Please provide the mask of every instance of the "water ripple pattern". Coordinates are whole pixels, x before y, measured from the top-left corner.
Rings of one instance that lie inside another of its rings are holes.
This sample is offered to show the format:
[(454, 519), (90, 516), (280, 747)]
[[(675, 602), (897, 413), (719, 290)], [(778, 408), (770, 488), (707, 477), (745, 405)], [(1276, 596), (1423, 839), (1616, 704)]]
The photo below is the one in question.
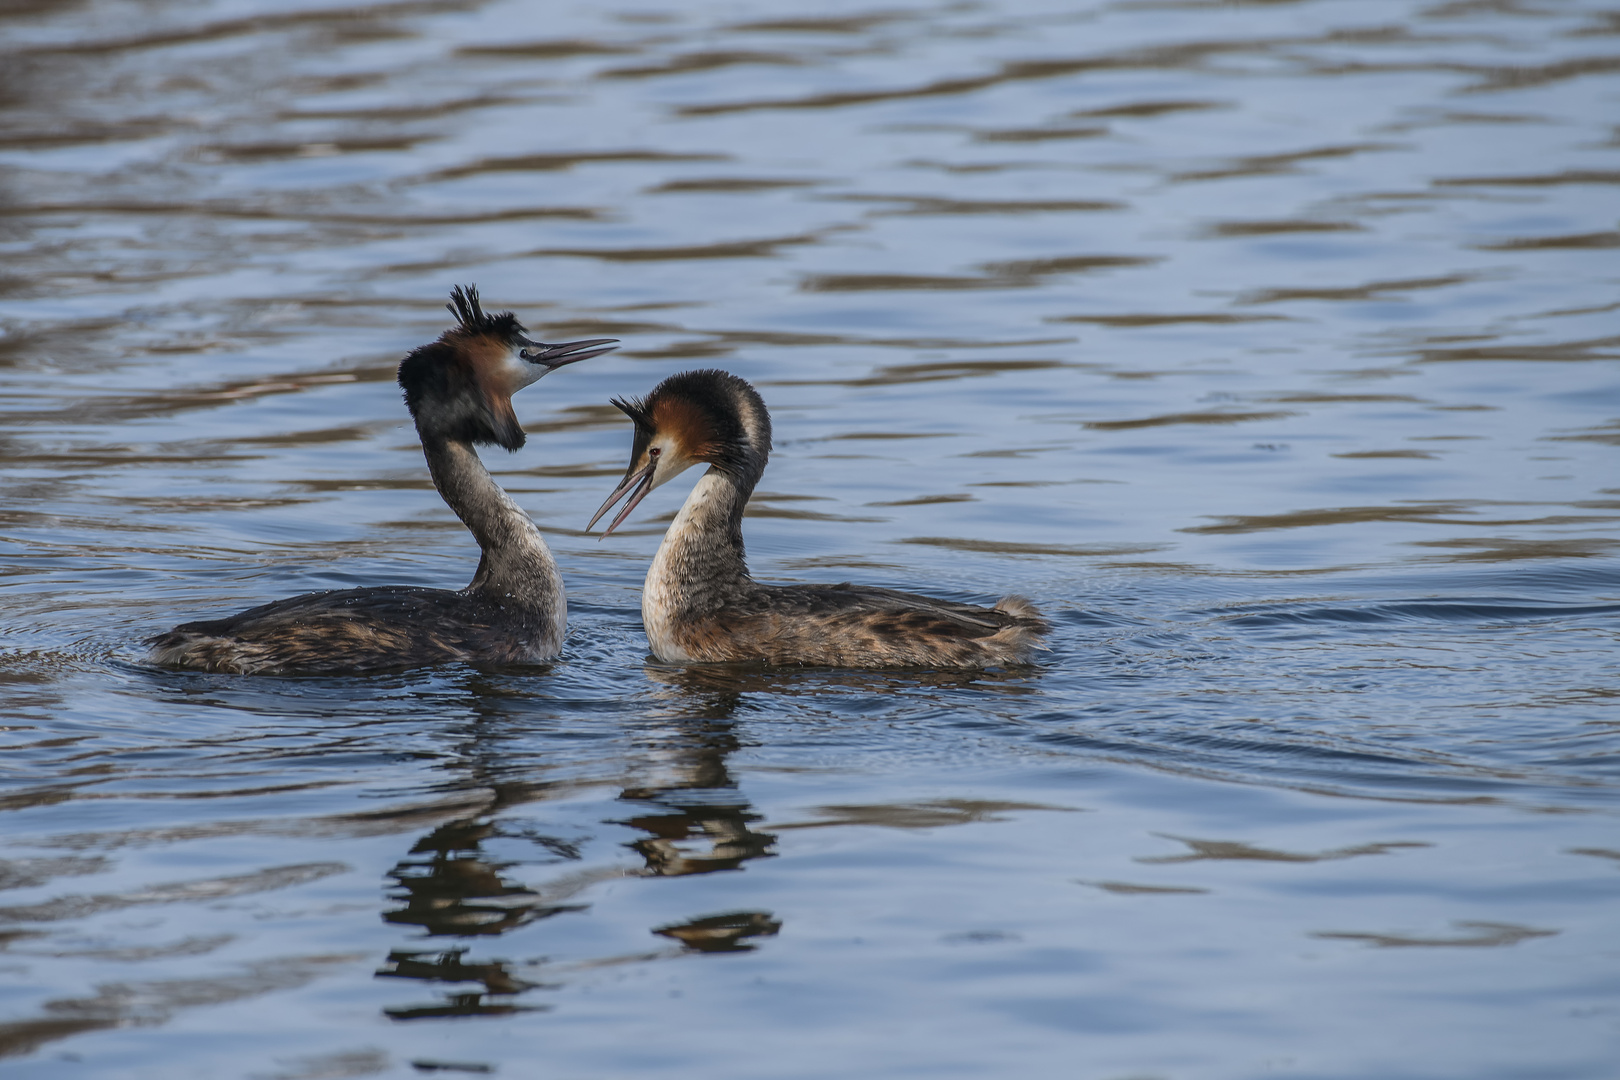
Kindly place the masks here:
[[(0, 18), (0, 1065), (17, 1078), (538, 1076), (806, 1080), (837, 1077), (1611, 1078), (1616, 1060), (1620, 756), (1620, 12), (1599, 0), (1204, 0), (551, 4), (504, 0), (15, 2)], [(245, 678), (151, 670), (138, 643), (153, 632), (303, 591), (396, 583), (460, 588), (477, 549), (433, 489), (393, 378), (401, 355), (447, 327), (446, 293), (471, 282), (546, 340), (619, 337), (622, 351), (566, 370), (516, 401), (529, 445), (485, 460), (547, 536), (569, 585), (570, 637), (558, 662), (539, 669), (449, 667), (353, 678)], [(651, 661), (639, 621), (640, 581), (686, 482), (659, 491), (606, 543), (582, 527), (623, 472), (629, 424), (608, 402), (691, 367), (722, 367), (753, 381), (773, 410), (777, 448), (744, 524), (755, 574), (772, 581), (858, 581), (976, 602), (1027, 594), (1053, 619), (1052, 651), (1035, 668), (967, 673), (677, 668)]]

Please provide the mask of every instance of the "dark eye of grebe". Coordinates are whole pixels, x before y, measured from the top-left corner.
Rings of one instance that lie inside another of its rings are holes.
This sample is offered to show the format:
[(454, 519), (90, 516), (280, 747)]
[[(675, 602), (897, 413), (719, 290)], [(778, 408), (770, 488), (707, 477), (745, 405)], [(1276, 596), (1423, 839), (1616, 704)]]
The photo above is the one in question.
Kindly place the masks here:
[(655, 447), (649, 449), (649, 456), (656, 459), (661, 453), (661, 448)]

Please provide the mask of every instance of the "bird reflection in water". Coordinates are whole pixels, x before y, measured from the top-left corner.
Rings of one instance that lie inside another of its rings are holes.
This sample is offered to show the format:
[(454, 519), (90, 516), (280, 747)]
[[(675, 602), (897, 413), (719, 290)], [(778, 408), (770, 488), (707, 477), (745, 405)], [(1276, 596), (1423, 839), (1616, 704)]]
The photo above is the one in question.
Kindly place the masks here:
[(744, 952), (753, 950), (756, 946), (747, 942), (746, 938), (775, 935), (782, 924), (766, 912), (734, 912), (727, 914), (694, 919), (684, 923), (658, 928), (653, 933), (678, 940), (690, 951), (705, 953)]
[(516, 977), (508, 970), (506, 961), (467, 963), (462, 959), (467, 951), (464, 947), (437, 953), (422, 953), (400, 950), (390, 951), (388, 966), (378, 971), (378, 976), (416, 979), (442, 983), (480, 983), (484, 989), (449, 994), (442, 1003), (424, 1006), (385, 1008), (384, 1013), (394, 1020), (409, 1020), (477, 1016), (498, 1016), (521, 1012), (546, 1011), (551, 1006), (519, 1004), (511, 999), (522, 992), (543, 985)]
[(751, 830), (750, 823), (760, 819), (728, 771), (725, 760), (741, 746), (729, 715), (737, 706), (737, 694), (722, 693), (698, 697), (700, 716), (689, 716), (676, 723), (662, 727), (643, 744), (664, 768), (642, 785), (623, 789), (619, 801), (643, 804), (649, 811), (620, 822), (650, 834), (628, 845), (644, 858), (648, 875), (670, 877), (737, 869), (747, 860), (771, 856), (776, 836)]
[[(750, 828), (761, 817), (742, 794), (725, 763), (741, 745), (731, 717), (742, 697), (735, 688), (648, 672), (664, 684), (670, 707), (652, 720), (627, 764), (635, 781), (622, 788), (617, 801), (637, 805), (641, 812), (608, 823), (629, 826), (647, 835), (624, 845), (641, 856), (644, 866), (627, 876), (671, 877), (740, 869), (744, 861), (771, 856), (776, 836)], [(429, 937), (490, 938), (561, 913), (585, 910), (588, 905), (557, 902), (558, 892), (532, 888), (505, 875), (517, 863), (496, 861), (483, 847), (490, 840), (520, 839), (541, 845), (557, 860), (580, 861), (578, 845), (534, 833), (500, 817), (504, 811), (537, 798), (546, 787), (497, 776), (499, 756), (485, 743), (498, 726), (491, 723), (462, 750), (469, 781), (495, 793), (494, 803), (477, 815), (441, 824), (421, 838), (389, 874), (394, 883), (389, 897), (400, 905), (382, 913), (388, 923), (419, 927)], [(468, 945), (445, 949), (394, 949), (377, 975), (458, 987), (433, 1004), (384, 1009), (395, 1020), (505, 1015), (550, 1008), (517, 1002), (518, 995), (547, 985), (514, 975), (512, 960), (467, 960)], [(624, 959), (648, 960), (670, 955), (750, 951), (748, 939), (775, 935), (781, 924), (768, 911), (708, 913), (685, 922), (652, 928), (650, 932), (680, 943), (680, 950), (586, 962), (589, 967)], [(570, 876), (577, 882), (627, 877), (622, 865)], [(483, 709), (495, 708), (499, 694), (478, 697)]]
[(494, 821), (462, 820), (441, 825), (413, 846), (411, 855), (428, 857), (403, 860), (391, 873), (398, 887), (392, 898), (405, 900), (405, 906), (384, 914), (386, 922), (422, 926), (431, 936), (496, 936), (520, 925), (565, 911), (582, 910), (582, 905), (546, 905), (537, 891), (501, 878), (500, 873), (514, 864), (486, 861), (480, 846), (483, 840), (502, 834)]
[[(622, 791), (620, 801), (643, 804), (649, 811), (620, 822), (650, 834), (628, 845), (643, 857), (648, 876), (673, 877), (740, 869), (744, 861), (774, 856), (775, 834), (752, 830), (750, 823), (760, 820), (727, 768), (727, 758), (741, 746), (732, 717), (743, 697), (735, 688), (683, 670), (647, 668), (648, 677), (671, 688), (659, 695), (675, 705), (675, 714), (642, 744), (663, 766), (658, 777)], [(654, 933), (680, 942), (686, 951), (701, 953), (744, 952), (755, 948), (745, 939), (777, 934), (781, 924), (768, 912), (739, 911), (701, 917), (654, 929)]]
[[(410, 855), (389, 874), (397, 885), (390, 898), (404, 901), (404, 906), (383, 913), (385, 922), (421, 926), (429, 936), (492, 936), (561, 912), (583, 910), (584, 906), (546, 903), (539, 892), (500, 876), (512, 863), (490, 862), (481, 848), (482, 841), (501, 834), (497, 822), (463, 818), (440, 826), (414, 844)], [(517, 1005), (510, 998), (539, 984), (513, 976), (506, 961), (465, 962), (466, 946), (444, 950), (393, 950), (379, 976), (416, 979), (445, 984), (482, 984), (482, 989), (450, 994), (443, 1003), (429, 1006), (385, 1009), (388, 1016), (400, 1020), (480, 1015), (503, 1015), (542, 1007)], [(548, 844), (555, 851), (561, 844), (555, 841)]]

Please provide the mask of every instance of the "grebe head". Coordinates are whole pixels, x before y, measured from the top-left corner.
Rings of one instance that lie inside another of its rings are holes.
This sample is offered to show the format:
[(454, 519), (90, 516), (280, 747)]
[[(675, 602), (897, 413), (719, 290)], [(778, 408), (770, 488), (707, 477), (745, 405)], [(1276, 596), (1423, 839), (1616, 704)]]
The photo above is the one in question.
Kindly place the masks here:
[(771, 422), (763, 400), (747, 381), (723, 371), (707, 369), (680, 373), (667, 378), (642, 400), (615, 399), (611, 401), (636, 424), (631, 460), (624, 478), (587, 525), (588, 530), (625, 494), (634, 492), (602, 536), (610, 535), (649, 492), (700, 462), (751, 486), (764, 467), (771, 447)]
[(435, 341), (411, 352), (399, 366), (398, 379), (413, 419), (424, 438), (433, 437), (484, 445), (496, 444), (513, 451), (523, 447), (526, 437), (512, 409), (511, 396), (556, 368), (611, 351), (615, 339), (597, 339), (550, 345), (531, 340), (512, 312), (488, 314), (482, 309), (476, 286), (452, 288), (449, 308), (458, 318), (458, 324)]

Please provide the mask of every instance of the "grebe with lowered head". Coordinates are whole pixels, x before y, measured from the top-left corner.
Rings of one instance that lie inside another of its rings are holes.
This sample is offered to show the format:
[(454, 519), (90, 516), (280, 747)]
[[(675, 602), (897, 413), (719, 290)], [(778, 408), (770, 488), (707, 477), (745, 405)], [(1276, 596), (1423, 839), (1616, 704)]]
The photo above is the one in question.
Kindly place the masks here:
[(873, 668), (904, 667), (982, 667), (1026, 663), (1050, 628), (1029, 600), (1009, 595), (991, 609), (874, 587), (850, 585), (764, 585), (753, 580), (746, 566), (741, 524), (744, 508), (765, 468), (771, 444), (771, 423), (765, 404), (749, 382), (720, 370), (697, 370), (670, 376), (641, 401), (613, 400), (636, 424), (628, 473), (586, 528), (590, 528), (629, 492), (630, 498), (602, 535), (610, 535), (649, 492), (695, 464), (709, 466), (668, 529), (648, 573), (642, 597), (643, 620), (653, 654), (665, 662), (756, 661), (770, 664)]
[(483, 555), (472, 583), (458, 591), (402, 586), (372, 587), (311, 593), (269, 603), (223, 619), (188, 623), (148, 640), (150, 663), (225, 673), (333, 673), (398, 668), (452, 661), (520, 663), (546, 660), (559, 652), (566, 623), (565, 592), (557, 566), (536, 526), (491, 477), (473, 447), (494, 444), (515, 452), (527, 439), (513, 411), (511, 396), (556, 368), (611, 351), (613, 338), (549, 345), (532, 341), (512, 313), (485, 314), (475, 287), (453, 289), (450, 307), (459, 323), (435, 341), (412, 351), (399, 366), (398, 378), (437, 490), (477, 539)]

